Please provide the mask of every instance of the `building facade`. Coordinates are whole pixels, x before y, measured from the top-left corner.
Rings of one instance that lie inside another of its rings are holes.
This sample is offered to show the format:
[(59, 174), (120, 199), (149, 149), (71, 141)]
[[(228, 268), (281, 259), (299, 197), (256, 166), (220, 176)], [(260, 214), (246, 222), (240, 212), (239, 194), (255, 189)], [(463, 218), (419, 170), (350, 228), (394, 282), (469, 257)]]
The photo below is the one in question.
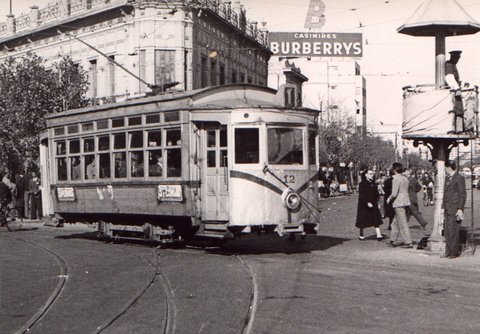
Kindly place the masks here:
[(358, 62), (350, 59), (344, 60), (326, 60), (319, 61), (311, 60), (317, 69), (316, 80), (313, 80), (306, 85), (309, 92), (314, 90), (322, 111), (322, 121), (327, 123), (329, 122), (349, 119), (355, 122), (355, 131), (362, 134), (366, 133), (367, 121), (367, 100), (366, 98), (367, 90), (365, 77), (361, 73), (361, 68)]
[(232, 83), (249, 83), (267, 86), (268, 61), (271, 54), (267, 46), (267, 33), (257, 28), (257, 23), (248, 21), (243, 6), (219, 0), (203, 0), (199, 1), (185, 0), (172, 1), (166, 0), (58, 0), (44, 8), (30, 7), (30, 13), (16, 17), (9, 15), (6, 22), (0, 24), (0, 61), (8, 57), (20, 57), (31, 51), (45, 59), (48, 65), (67, 55), (88, 72), (90, 86), (88, 96), (99, 100), (106, 99), (111, 102), (145, 94), (155, 87), (171, 87), (176, 90), (189, 90), (210, 86)]

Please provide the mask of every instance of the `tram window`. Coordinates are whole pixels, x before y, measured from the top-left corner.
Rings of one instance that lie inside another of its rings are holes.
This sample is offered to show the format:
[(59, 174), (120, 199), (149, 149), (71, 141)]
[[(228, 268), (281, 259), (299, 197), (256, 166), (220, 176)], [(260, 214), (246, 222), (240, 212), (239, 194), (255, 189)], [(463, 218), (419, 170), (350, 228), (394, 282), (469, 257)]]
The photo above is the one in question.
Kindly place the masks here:
[(90, 131), (94, 130), (93, 122), (88, 122), (90, 123), (84, 123), (81, 125), (83, 133), (84, 132)]
[(259, 128), (236, 128), (235, 131), (235, 163), (240, 164), (250, 164), (259, 163)]
[(56, 154), (59, 155), (65, 155), (66, 153), (66, 146), (65, 141), (60, 141), (56, 142)]
[(98, 150), (101, 151), (105, 151), (110, 149), (110, 137), (108, 136), (101, 136), (100, 138), (99, 136), (98, 146)]
[(119, 134), (114, 134), (114, 149), (125, 149), (126, 147), (126, 142), (125, 133), (117, 133)]
[(116, 119), (112, 119), (112, 127), (114, 128), (119, 127), (123, 127), (124, 125), (124, 118), (114, 118)]
[(143, 146), (143, 132), (141, 131), (134, 131), (136, 132), (131, 132), (129, 133), (130, 137), (130, 148), (142, 148)]
[(131, 175), (133, 177), (143, 177), (144, 175), (144, 158), (143, 151), (139, 151), (137, 152), (132, 152), (130, 153), (131, 161), (130, 159)]
[(80, 157), (78, 156), (73, 156), (75, 157), (70, 157), (71, 171), (71, 180), (79, 180), (81, 177), (81, 164)]
[(303, 164), (303, 129), (285, 128), (268, 128), (268, 140), (267, 144), (268, 150), (268, 164)]
[(95, 156), (93, 155), (86, 155), (84, 158), (85, 168), (85, 172), (84, 177), (86, 180), (89, 179), (95, 179), (96, 175), (96, 171)]
[(93, 152), (94, 150), (94, 138), (86, 138), (88, 139), (84, 139), (84, 152)]
[(316, 163), (316, 142), (315, 137), (316, 139), (316, 132), (314, 131), (309, 131), (308, 145), (309, 159), (309, 164), (311, 165), (315, 165)]
[(207, 132), (207, 147), (215, 147), (216, 145), (216, 134), (215, 130), (211, 130)]
[(163, 176), (163, 167), (162, 150), (151, 150), (153, 151), (149, 151), (149, 175), (150, 177), (154, 177)]
[(207, 167), (216, 167), (216, 151), (212, 150), (207, 152)]
[(80, 140), (76, 139), (74, 140), (70, 140), (69, 143), (69, 153), (72, 154), (80, 153)]
[(228, 144), (227, 137), (227, 132), (226, 128), (222, 128), (220, 131), (220, 147), (227, 147), (227, 142)]
[(54, 135), (57, 136), (64, 135), (65, 133), (65, 128), (63, 127), (58, 127), (60, 128), (55, 128), (54, 131)]
[(162, 133), (159, 129), (159, 131), (149, 131), (148, 134), (148, 146), (151, 147), (158, 147), (162, 145), (162, 139), (161, 141), (162, 135)]
[(97, 130), (106, 129), (108, 129), (109, 125), (108, 124), (109, 120), (107, 119), (103, 120), (100, 120), (96, 122), (97, 124)]
[(174, 129), (168, 129), (166, 134), (167, 146), (172, 146), (181, 145), (181, 133), (180, 129), (176, 129), (178, 128)]
[(221, 150), (220, 153), (220, 167), (224, 167), (228, 166), (228, 159), (227, 150)]
[(141, 116), (136, 116), (138, 117), (132, 117), (128, 118), (128, 125), (131, 126), (140, 125), (142, 124), (142, 120)]
[(57, 176), (59, 181), (66, 181), (67, 179), (67, 162), (66, 158), (58, 158), (57, 161)]
[(177, 111), (171, 111), (169, 112), (165, 112), (164, 115), (164, 121), (167, 122), (172, 122), (179, 121), (180, 117), (179, 116), (179, 112)]
[(108, 153), (104, 153), (99, 155), (100, 174), (100, 178), (110, 178), (110, 154)]
[(180, 177), (181, 175), (181, 149), (168, 149), (167, 152), (167, 177)]
[(160, 115), (158, 114), (155, 114), (151, 115), (147, 115), (146, 118), (146, 122), (147, 124), (160, 123)]
[(67, 127), (67, 132), (70, 134), (78, 133), (78, 124), (74, 124), (76, 125), (71, 125)]
[(126, 153), (124, 152), (116, 152), (118, 153), (114, 153), (114, 177), (117, 178), (125, 178), (126, 176)]

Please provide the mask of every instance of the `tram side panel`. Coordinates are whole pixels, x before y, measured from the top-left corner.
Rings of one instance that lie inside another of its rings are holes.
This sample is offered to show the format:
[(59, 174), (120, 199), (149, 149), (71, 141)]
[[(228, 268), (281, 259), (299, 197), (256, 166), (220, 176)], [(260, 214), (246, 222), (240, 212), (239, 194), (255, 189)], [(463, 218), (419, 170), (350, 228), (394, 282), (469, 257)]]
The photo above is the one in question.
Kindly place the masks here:
[[(182, 145), (181, 149), (182, 163), (182, 177), (173, 179), (153, 179), (149, 178), (135, 179), (108, 179), (102, 182), (54, 183), (51, 187), (51, 193), (53, 200), (55, 213), (65, 218), (94, 221), (98, 218), (110, 218), (112, 222), (121, 221), (122, 217), (115, 217), (126, 215), (168, 217), (178, 217), (191, 218), (197, 211), (195, 194), (199, 185), (197, 180), (191, 180), (190, 127), (184, 123), (182, 127)], [(145, 222), (140, 219), (135, 221), (127, 221), (123, 218), (123, 223), (141, 224)], [(162, 195), (166, 191), (172, 192), (167, 196)], [(51, 161), (53, 167), (56, 161)], [(150, 223), (156, 223), (150, 218)]]

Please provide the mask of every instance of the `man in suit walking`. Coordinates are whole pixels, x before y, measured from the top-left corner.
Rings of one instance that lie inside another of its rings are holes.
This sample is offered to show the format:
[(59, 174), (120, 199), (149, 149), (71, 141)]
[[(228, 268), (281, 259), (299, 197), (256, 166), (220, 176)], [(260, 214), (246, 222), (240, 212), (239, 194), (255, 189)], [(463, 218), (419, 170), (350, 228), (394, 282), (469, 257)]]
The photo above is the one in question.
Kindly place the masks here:
[(407, 168), (404, 172), (405, 177), (408, 179), (409, 183), (408, 191), (409, 193), (409, 198), (411, 203), (407, 210), (407, 220), (409, 220), (411, 216), (415, 217), (418, 222), (425, 232), (426, 227), (428, 223), (423, 217), (419, 209), (418, 201), (418, 197), (417, 193), (421, 190), (421, 186), (415, 175), (412, 173), (411, 169)]
[[(395, 247), (400, 245), (404, 248), (413, 248), (413, 245), (406, 215), (406, 209), (411, 205), (408, 192), (409, 182), (407, 178), (402, 174), (403, 170), (402, 164), (398, 163), (393, 163), (393, 169), (392, 194), (387, 198), (387, 203), (392, 203), (395, 213), (395, 220), (392, 225), (390, 240), (391, 245)], [(397, 241), (399, 234), (403, 237), (403, 242)]]
[(466, 198), (466, 189), (464, 177), (458, 173), (456, 165), (454, 161), (448, 161), (445, 163), (446, 175), (446, 180), (443, 200), (444, 214), (444, 234), (446, 242), (445, 257), (450, 258), (454, 258), (460, 256), (460, 250), (459, 239), (461, 223), (464, 217), (464, 209)]

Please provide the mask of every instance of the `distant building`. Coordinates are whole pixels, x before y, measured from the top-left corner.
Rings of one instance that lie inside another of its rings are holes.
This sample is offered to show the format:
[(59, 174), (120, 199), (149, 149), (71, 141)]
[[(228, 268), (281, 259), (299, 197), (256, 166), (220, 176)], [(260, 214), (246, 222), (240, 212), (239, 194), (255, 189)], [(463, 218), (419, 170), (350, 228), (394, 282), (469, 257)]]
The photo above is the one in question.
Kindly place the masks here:
[(328, 122), (349, 118), (354, 120), (357, 133), (365, 134), (367, 121), (367, 100), (366, 98), (367, 90), (365, 77), (361, 73), (361, 69), (359, 63), (353, 59), (331, 60), (320, 60), (312, 59), (311, 63), (315, 68), (317, 75), (311, 77), (311, 81), (305, 85), (304, 89), (310, 95), (315, 94), (315, 96), (310, 96), (310, 100), (318, 100), (322, 114), (322, 122)]
[[(144, 94), (149, 91), (149, 85), (163, 86), (178, 82), (173, 89), (190, 90), (208, 86), (232, 83), (249, 83), (267, 86), (268, 61), (271, 54), (267, 45), (267, 33), (260, 30), (255, 22), (248, 21), (243, 6), (217, 0), (190, 1), (150, 0), (61, 0), (53, 3), (44, 8), (32, 6), (29, 13), (16, 17), (9, 15), (6, 23), (0, 23), (0, 62), (7, 57), (19, 57), (31, 51), (46, 59), (48, 63), (54, 62), (64, 55), (68, 55), (88, 72), (90, 84), (89, 97), (113, 101)], [(150, 85), (143, 83), (106, 58), (117, 62)]]
[(287, 107), (301, 107), (303, 104), (303, 91), (302, 86), (304, 82), (308, 81), (308, 78), (302, 74), (300, 68), (296, 67), (295, 63), (284, 60), (283, 61), (275, 62), (269, 67), (268, 84), (269, 87), (277, 90), (283, 90), (283, 98)]

